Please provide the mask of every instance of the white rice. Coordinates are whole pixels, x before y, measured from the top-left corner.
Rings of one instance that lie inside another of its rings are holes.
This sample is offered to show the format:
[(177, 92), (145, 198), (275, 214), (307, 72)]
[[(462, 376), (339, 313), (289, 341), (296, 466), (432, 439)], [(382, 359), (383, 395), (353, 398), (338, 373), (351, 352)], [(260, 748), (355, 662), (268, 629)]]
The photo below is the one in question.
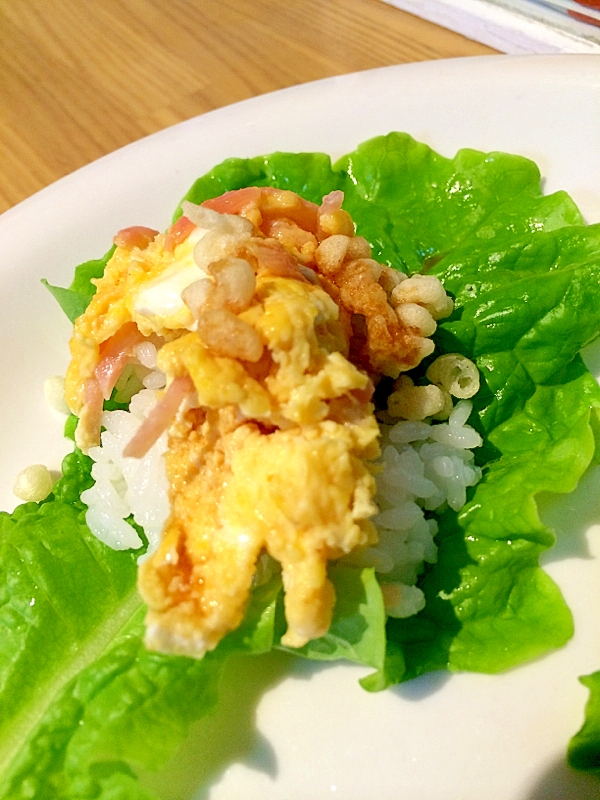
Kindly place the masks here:
[(473, 463), (474, 456), (470, 448), (481, 446), (482, 440), (478, 433), (466, 423), (472, 409), (472, 402), (462, 399), (455, 407), (446, 423), (428, 423), (402, 420), (392, 426), (382, 424), (382, 445), (381, 472), (376, 476), (377, 486), (376, 501), (381, 511), (373, 519), (378, 531), (379, 539), (377, 545), (346, 557), (343, 561), (359, 566), (374, 566), (381, 584), (388, 614), (400, 618), (414, 615), (425, 606), (425, 598), (422, 591), (415, 585), (425, 563), (436, 563), (437, 547), (434, 540), (438, 527), (434, 518), (424, 516), (426, 512), (441, 511), (447, 506), (457, 511), (466, 503), (466, 489), (481, 480), (481, 470)]
[(155, 392), (145, 388), (131, 399), (129, 412), (120, 410), (103, 413), (102, 425), (105, 429), (101, 435), (101, 446), (90, 449), (89, 455), (95, 461), (91, 472), (96, 484), (81, 494), (82, 501), (88, 506), (86, 522), (96, 537), (114, 549), (137, 549), (144, 543), (132, 526), (126, 521), (130, 516), (143, 529), (148, 541), (148, 553), (153, 552), (158, 545), (161, 533), (169, 513), (168, 486), (163, 456), (167, 446), (167, 436), (165, 432), (142, 459), (123, 457), (122, 452), (125, 446), (131, 439), (155, 403)]
[[(373, 519), (378, 531), (378, 544), (343, 558), (344, 563), (375, 568), (382, 586), (387, 612), (394, 617), (407, 617), (420, 611), (426, 605), (423, 593), (415, 584), (426, 563), (436, 563), (437, 549), (434, 539), (438, 529), (435, 519), (426, 517), (426, 512), (439, 511), (448, 506), (457, 511), (466, 503), (466, 489), (479, 481), (482, 472), (473, 462), (474, 458), (471, 448), (481, 445), (480, 435), (466, 423), (472, 408), (470, 400), (460, 400), (446, 423), (400, 421), (392, 426), (381, 424), (382, 444), (381, 470), (377, 475), (377, 503), (380, 511)], [(166, 432), (142, 459), (124, 458), (122, 452), (155, 402), (154, 390), (144, 389), (132, 398), (129, 412), (115, 411), (103, 413), (101, 446), (90, 449), (90, 455), (95, 462), (92, 469), (95, 485), (81, 495), (88, 508), (86, 520), (93, 533), (102, 541), (114, 549), (139, 548), (143, 543), (135, 530), (126, 521), (130, 516), (143, 528), (149, 543), (147, 555), (155, 550), (169, 512), (168, 487), (163, 456), (167, 443)], [(145, 359), (148, 368), (152, 363), (152, 353), (135, 353)], [(273, 565), (261, 564), (260, 571), (271, 574)]]
[(149, 341), (145, 341), (135, 345), (134, 352), (135, 356), (140, 363), (145, 367), (149, 369), (155, 369), (157, 360), (157, 349), (155, 345)]

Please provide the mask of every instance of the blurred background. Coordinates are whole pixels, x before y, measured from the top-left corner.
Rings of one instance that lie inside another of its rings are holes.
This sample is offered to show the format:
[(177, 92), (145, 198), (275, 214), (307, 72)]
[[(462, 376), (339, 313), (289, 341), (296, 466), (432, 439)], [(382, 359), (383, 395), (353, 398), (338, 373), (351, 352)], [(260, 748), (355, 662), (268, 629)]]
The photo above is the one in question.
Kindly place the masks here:
[(382, 0), (124, 0), (0, 0), (0, 213), (66, 174), (122, 146), (168, 126), (225, 105), (296, 84), (377, 67), (426, 60), (505, 53), (600, 52), (600, 0)]
[(370, 68), (423, 60), (492, 54), (497, 50), (377, 0), (123, 0), (1, 0), (0, 11), (0, 213), (68, 173), (120, 147), (170, 125), (237, 101), (300, 83)]

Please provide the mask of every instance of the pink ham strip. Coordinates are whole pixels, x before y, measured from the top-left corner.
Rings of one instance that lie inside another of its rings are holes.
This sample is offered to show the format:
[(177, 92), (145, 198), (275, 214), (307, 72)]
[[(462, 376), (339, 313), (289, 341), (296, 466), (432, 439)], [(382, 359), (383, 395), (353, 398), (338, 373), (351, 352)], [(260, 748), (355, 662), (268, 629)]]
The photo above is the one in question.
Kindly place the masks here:
[(128, 322), (120, 328), (118, 332), (101, 344), (101, 358), (95, 369), (94, 373), (105, 399), (108, 400), (124, 368), (130, 359), (132, 349), (146, 338), (140, 332), (134, 322)]
[(246, 187), (241, 189), (229, 191), (215, 198), (208, 199), (200, 205), (223, 214), (239, 214), (252, 204), (259, 204), (262, 192), (262, 189), (258, 187)]
[(340, 190), (334, 190), (323, 197), (322, 203), (318, 211), (318, 215), (328, 214), (341, 209), (344, 198), (344, 192)]
[(124, 449), (123, 456), (128, 457), (139, 458), (143, 457), (169, 426), (186, 397), (196, 390), (190, 376), (181, 376), (174, 379), (159, 402), (151, 411), (136, 433)]
[(172, 253), (176, 246), (187, 239), (190, 234), (197, 226), (185, 216), (181, 216), (169, 229), (165, 238), (164, 245), (164, 251)]

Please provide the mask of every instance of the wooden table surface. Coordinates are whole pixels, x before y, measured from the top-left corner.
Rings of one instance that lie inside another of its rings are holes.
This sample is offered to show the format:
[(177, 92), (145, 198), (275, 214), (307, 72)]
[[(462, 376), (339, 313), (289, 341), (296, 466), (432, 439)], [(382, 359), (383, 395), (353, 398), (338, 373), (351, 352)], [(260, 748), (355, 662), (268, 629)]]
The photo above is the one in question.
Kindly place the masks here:
[(380, 0), (92, 0), (0, 0), (0, 213), (57, 179), (111, 151), (165, 127), (222, 106), (274, 90), (334, 75), (405, 62), (495, 53), (492, 49), (391, 7)]

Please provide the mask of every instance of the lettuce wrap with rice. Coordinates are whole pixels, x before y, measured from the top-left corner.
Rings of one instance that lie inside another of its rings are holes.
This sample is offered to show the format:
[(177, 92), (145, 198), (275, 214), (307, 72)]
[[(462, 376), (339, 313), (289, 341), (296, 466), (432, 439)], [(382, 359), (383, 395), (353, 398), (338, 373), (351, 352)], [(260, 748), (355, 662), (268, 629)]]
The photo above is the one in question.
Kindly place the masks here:
[[(484, 439), (475, 456), (484, 475), (460, 511), (446, 510), (438, 516), (438, 561), (426, 565), (418, 583), (426, 598), (425, 609), (405, 619), (387, 617), (374, 569), (336, 565), (328, 571), (338, 598), (329, 632), (292, 652), (314, 660), (349, 660), (373, 669), (360, 683), (372, 692), (434, 670), (498, 673), (562, 647), (573, 634), (573, 619), (558, 587), (537, 562), (556, 539), (537, 514), (536, 494), (571, 492), (596, 457), (600, 388), (580, 357), (580, 351), (600, 333), (600, 225), (586, 225), (571, 198), (563, 192), (543, 196), (537, 165), (519, 156), (463, 150), (449, 160), (405, 134), (394, 133), (368, 141), (333, 165), (327, 155), (278, 153), (251, 159), (229, 159), (195, 182), (185, 199), (197, 203), (246, 186), (275, 186), (317, 203), (332, 190), (344, 191), (344, 205), (379, 262), (409, 274), (417, 272), (438, 276), (456, 304), (452, 316), (440, 322), (434, 336), (437, 353), (460, 353), (477, 363), (482, 381), (469, 421)], [(98, 541), (87, 528), (81, 493), (91, 486), (91, 460), (77, 449), (63, 462), (63, 474), (46, 501), (21, 505), (13, 514), (1, 514), (0, 562), (2, 594), (0, 619), (0, 799), (155, 798), (142, 776), (173, 758), (194, 722), (218, 706), (218, 684), (225, 663), (233, 653), (259, 655), (280, 648), (284, 627), (281, 581), (277, 574), (254, 591), (242, 625), (200, 660), (149, 652), (143, 645), (144, 606), (136, 589), (137, 560), (144, 549), (115, 551)], [(584, 679), (592, 691), (586, 724), (570, 745), (569, 757), (575, 768), (598, 770), (600, 746), (598, 675)], [(48, 286), (72, 321), (86, 309), (113, 249), (102, 259), (81, 264), (69, 289)], [(71, 435), (76, 419), (66, 423)]]

